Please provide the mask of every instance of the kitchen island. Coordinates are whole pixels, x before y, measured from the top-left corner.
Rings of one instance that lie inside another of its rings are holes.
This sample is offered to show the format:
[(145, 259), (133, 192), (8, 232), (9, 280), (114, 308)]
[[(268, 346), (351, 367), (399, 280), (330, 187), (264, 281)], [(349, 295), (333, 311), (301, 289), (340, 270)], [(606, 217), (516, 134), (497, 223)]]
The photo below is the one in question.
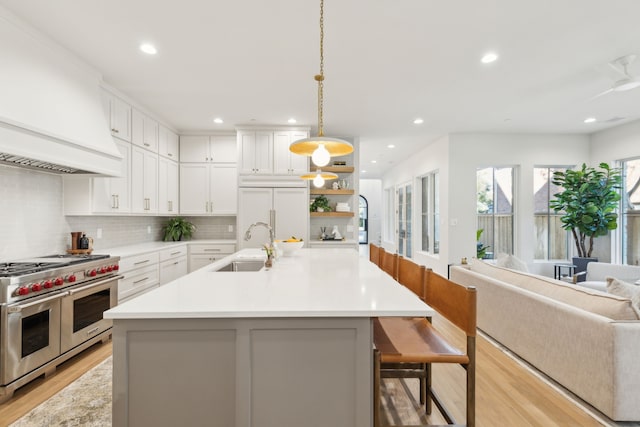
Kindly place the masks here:
[(380, 316), (431, 316), (432, 309), (353, 249), (303, 249), (291, 256), (277, 259), (272, 268), (251, 272), (231, 272), (215, 271), (235, 260), (264, 260), (261, 250), (245, 249), (106, 312), (104, 316), (113, 320), (113, 426), (175, 426), (276, 427), (312, 425), (339, 427), (368, 427), (372, 425), (372, 318)]

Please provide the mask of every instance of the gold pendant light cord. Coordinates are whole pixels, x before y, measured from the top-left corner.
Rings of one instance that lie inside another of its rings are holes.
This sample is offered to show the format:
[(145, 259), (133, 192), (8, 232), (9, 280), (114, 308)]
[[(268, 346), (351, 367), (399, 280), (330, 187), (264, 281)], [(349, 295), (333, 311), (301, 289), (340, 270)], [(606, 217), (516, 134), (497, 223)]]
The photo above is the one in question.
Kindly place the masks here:
[(318, 136), (320, 137), (324, 136), (323, 131), (323, 96), (324, 66), (324, 0), (320, 0), (320, 73), (314, 77), (318, 84)]

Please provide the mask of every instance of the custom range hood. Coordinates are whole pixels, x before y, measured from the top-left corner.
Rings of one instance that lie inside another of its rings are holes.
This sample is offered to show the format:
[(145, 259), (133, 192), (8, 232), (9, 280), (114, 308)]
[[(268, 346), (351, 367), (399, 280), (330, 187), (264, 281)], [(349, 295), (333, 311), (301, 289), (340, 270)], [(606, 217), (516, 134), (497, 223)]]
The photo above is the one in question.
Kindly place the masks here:
[(32, 168), (50, 172), (69, 174), (98, 174), (108, 176), (120, 176), (121, 155), (112, 138), (100, 97), (101, 76), (77, 58), (16, 18), (5, 9), (0, 6), (0, 55), (3, 59), (0, 69), (0, 163)]

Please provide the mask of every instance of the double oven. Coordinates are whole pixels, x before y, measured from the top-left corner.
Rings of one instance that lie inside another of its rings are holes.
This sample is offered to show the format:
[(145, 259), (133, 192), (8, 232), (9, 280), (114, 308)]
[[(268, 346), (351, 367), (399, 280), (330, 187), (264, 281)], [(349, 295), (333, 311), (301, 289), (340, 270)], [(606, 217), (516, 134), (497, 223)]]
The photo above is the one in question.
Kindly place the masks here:
[(2, 293), (0, 304), (0, 402), (9, 399), (16, 388), (41, 375), (53, 372), (56, 366), (96, 342), (107, 340), (111, 332), (112, 322), (103, 318), (103, 312), (117, 304), (118, 262), (119, 258), (106, 255), (91, 255), (75, 256), (61, 255), (33, 259), (11, 263), (0, 264), (0, 281)]

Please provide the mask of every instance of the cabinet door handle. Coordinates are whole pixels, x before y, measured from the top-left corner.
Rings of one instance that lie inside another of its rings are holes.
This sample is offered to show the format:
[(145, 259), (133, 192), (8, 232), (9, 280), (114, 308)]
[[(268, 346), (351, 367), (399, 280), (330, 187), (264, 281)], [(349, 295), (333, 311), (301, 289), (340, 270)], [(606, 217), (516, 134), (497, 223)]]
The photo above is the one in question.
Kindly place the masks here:
[(110, 129), (113, 131), (111, 132), (118, 133), (119, 133), (119, 130), (115, 128)]
[(181, 251), (175, 251), (177, 252), (173, 252), (170, 254), (171, 256), (176, 255), (181, 253)]
[(135, 262), (134, 265), (144, 264), (145, 263), (150, 262), (150, 261), (148, 258), (147, 260), (139, 261), (140, 262)]
[(135, 284), (145, 281), (149, 279), (149, 277), (146, 277), (144, 278), (133, 282), (133, 284)]
[(172, 153), (168, 153), (166, 154), (170, 157), (173, 157), (173, 154)]
[(117, 208), (116, 201), (116, 195), (114, 194), (112, 194), (112, 207), (113, 209)]
[(222, 250), (218, 248), (205, 248), (204, 251), (207, 252), (219, 252)]
[(145, 142), (144, 145), (145, 146), (149, 147), (151, 145)]
[(116, 208), (119, 209), (119, 195), (116, 194)]

